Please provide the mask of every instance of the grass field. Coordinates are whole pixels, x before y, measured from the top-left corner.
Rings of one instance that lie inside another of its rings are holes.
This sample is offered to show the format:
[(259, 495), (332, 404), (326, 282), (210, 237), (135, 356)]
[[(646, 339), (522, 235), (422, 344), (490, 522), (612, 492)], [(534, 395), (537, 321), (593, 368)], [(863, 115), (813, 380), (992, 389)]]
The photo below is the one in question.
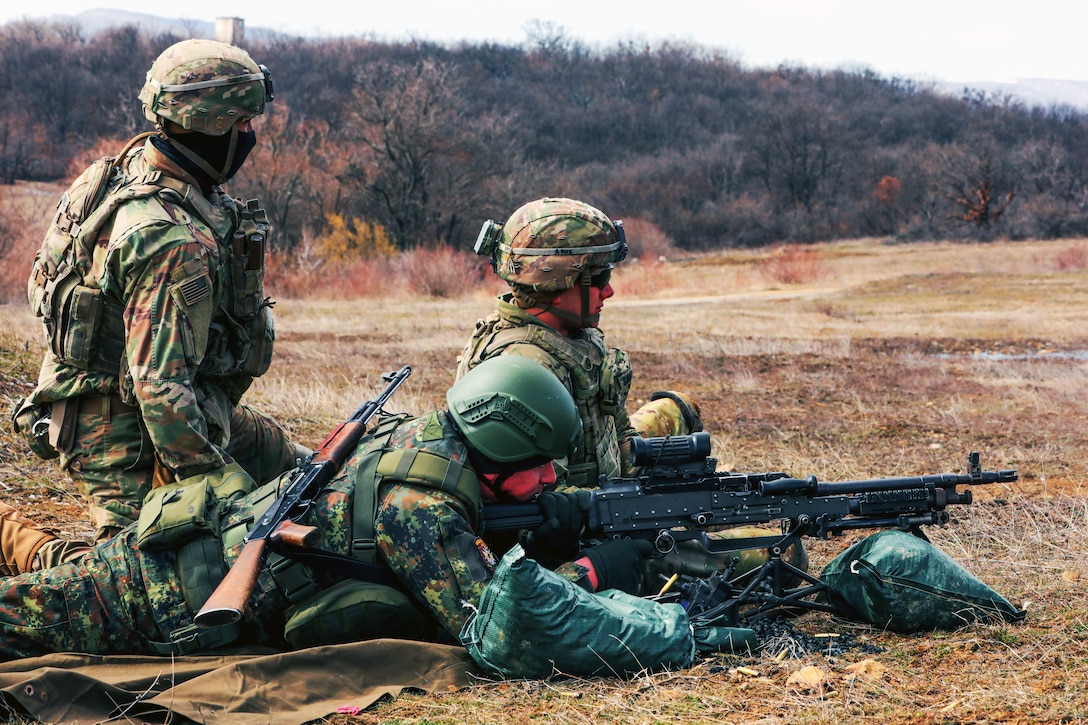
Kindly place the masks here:
[[(689, 670), (618, 679), (483, 682), (469, 690), (437, 696), (405, 695), (354, 717), (336, 716), (332, 722), (399, 723), (760, 723), (1070, 723), (1088, 721), (1088, 602), (1085, 598), (1088, 458), (1088, 242), (896, 245), (866, 240), (800, 249), (726, 253), (661, 262), (624, 262), (614, 278), (618, 296), (607, 302), (601, 323), (611, 343), (630, 352), (635, 370), (631, 410), (661, 388), (683, 389), (697, 398), (721, 468), (743, 471), (779, 470), (831, 480), (963, 471), (968, 452), (978, 450), (985, 469), (1018, 468), (1019, 483), (977, 488), (975, 505), (955, 508), (950, 526), (926, 531), (934, 542), (1029, 615), (1021, 625), (976, 625), (958, 631), (899, 636), (820, 614), (808, 614), (794, 622), (802, 632), (851, 634), (881, 650), (878, 654), (710, 657)], [(409, 363), (415, 372), (391, 406), (418, 413), (440, 404), (458, 353), (476, 319), (490, 312), (495, 286), (444, 298), (395, 296), (343, 301), (281, 299), (277, 305), (277, 355), (270, 373), (256, 383), (248, 400), (282, 420), (297, 438), (312, 445), (377, 389), (380, 373)], [(0, 429), (0, 487), (3, 497), (68, 533), (85, 532), (80, 503), (47, 464), (25, 455), (6, 422)], [(0, 394), (12, 399), (32, 386), (41, 349), (34, 321), (23, 304), (0, 305)], [(861, 534), (807, 544), (814, 571)], [(790, 684), (789, 676), (807, 666), (819, 668), (827, 678), (814, 688)], [(870, 657), (884, 668), (873, 677), (853, 677), (848, 667)]]

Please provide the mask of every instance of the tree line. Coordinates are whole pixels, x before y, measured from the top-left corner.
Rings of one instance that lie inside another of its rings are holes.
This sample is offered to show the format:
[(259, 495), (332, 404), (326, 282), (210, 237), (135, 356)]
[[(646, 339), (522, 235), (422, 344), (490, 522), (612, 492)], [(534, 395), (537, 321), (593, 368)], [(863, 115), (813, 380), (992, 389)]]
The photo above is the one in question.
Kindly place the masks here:
[[(313, 39), (282, 37), (245, 44), (252, 57), (270, 67), (277, 97), (257, 126), (260, 145), (229, 190), (237, 196), (262, 198), (274, 221), (280, 251), (299, 253), (335, 237), (339, 254), (438, 245), (470, 246), (484, 218), (504, 219), (521, 202), (544, 195), (579, 197), (618, 218), (636, 220), (646, 236), (689, 251), (874, 236), (902, 239), (1053, 238), (1088, 234), (1088, 125), (1085, 114), (1067, 106), (1031, 107), (1010, 97), (966, 91), (957, 99), (910, 80), (883, 77), (869, 70), (746, 69), (721, 52), (690, 44), (625, 42), (592, 50), (552, 24), (537, 24), (521, 46), (480, 43), (380, 42), (363, 38)], [(127, 138), (149, 128), (135, 97), (152, 60), (179, 37), (144, 34), (131, 25), (85, 37), (77, 26), (23, 21), (0, 26), (0, 183), (71, 178), (91, 158), (116, 152)]]

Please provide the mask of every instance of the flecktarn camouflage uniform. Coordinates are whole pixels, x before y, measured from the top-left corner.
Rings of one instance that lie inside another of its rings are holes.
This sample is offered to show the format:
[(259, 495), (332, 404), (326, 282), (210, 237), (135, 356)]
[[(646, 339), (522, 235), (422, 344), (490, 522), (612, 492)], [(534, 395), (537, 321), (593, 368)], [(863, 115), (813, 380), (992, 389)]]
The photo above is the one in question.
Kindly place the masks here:
[[(169, 654), (170, 633), (191, 628), (193, 616), (211, 591), (206, 586), (203, 597), (194, 597), (190, 584), (202, 574), (182, 566), (187, 550), (209, 540), (228, 565), (242, 552), (242, 537), (257, 515), (268, 507), (289, 475), (285, 476), (234, 501), (220, 502), (224, 515), (219, 535), (208, 534), (174, 548), (142, 551), (137, 545), (137, 528), (134, 524), (77, 560), (38, 572), (0, 579), (0, 660), (27, 657), (58, 651)], [(377, 491), (376, 538), (380, 558), (400, 580), (417, 605), (435, 619), (449, 642), (456, 638), (491, 577), (504, 550), (493, 551), (476, 530), (479, 501), (466, 500), (424, 484), (385, 479)], [(317, 498), (301, 523), (320, 529), (319, 549), (348, 557), (353, 543), (353, 508), (357, 485), (377, 485), (377, 477), (362, 474), (371, 444), (386, 452), (418, 448), (467, 465), (467, 447), (444, 410), (399, 424), (390, 437), (359, 446)], [(247, 605), (236, 643), (288, 647), (283, 638), (285, 615), (292, 602), (270, 558)], [(334, 568), (302, 566), (318, 589), (328, 589), (346, 578)], [(568, 562), (555, 570), (573, 581), (585, 581), (586, 569)]]

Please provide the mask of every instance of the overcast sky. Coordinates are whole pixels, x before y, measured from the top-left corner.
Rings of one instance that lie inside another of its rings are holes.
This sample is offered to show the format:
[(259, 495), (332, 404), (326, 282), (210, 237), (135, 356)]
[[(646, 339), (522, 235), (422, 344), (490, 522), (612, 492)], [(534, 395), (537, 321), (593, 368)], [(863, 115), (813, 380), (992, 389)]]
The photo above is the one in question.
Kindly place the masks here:
[(534, 19), (559, 26), (591, 47), (606, 47), (620, 40), (680, 40), (721, 49), (748, 68), (771, 67), (784, 63), (824, 69), (867, 67), (883, 75), (942, 81), (1009, 81), (1017, 79), (1088, 80), (1088, 58), (1083, 37), (1088, 30), (1088, 3), (1084, 0), (815, 0), (451, 0), (273, 0), (241, 2), (234, 0), (190, 0), (157, 5), (143, 0), (4, 0), (0, 5), (0, 22), (108, 7), (162, 16), (211, 21), (220, 16), (242, 17), (246, 25), (306, 36), (360, 35), (387, 40), (418, 38), (444, 42), (489, 40), (514, 45), (525, 42), (527, 24)]

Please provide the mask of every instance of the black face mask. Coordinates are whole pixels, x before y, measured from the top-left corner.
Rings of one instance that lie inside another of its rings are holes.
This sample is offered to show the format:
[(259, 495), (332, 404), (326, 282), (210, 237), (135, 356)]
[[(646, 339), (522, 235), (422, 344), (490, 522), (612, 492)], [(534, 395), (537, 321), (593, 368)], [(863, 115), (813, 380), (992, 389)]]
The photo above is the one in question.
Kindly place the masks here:
[[(173, 140), (183, 145), (196, 154), (222, 175), (222, 179), (213, 179), (216, 184), (231, 179), (239, 170), (256, 144), (256, 133), (252, 130), (243, 132), (232, 129), (231, 133), (215, 136), (197, 133), (172, 136)], [(237, 139), (232, 157), (228, 158), (233, 134)]]

